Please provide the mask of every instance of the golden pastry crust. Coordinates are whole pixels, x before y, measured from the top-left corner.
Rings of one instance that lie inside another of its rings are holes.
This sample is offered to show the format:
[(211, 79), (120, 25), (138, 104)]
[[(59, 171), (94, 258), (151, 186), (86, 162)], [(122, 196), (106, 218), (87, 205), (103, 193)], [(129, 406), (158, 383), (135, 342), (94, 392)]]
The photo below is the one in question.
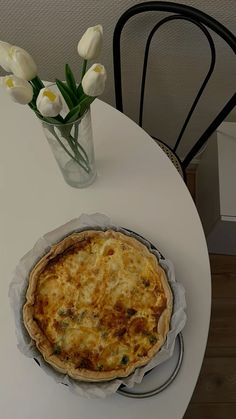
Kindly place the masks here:
[(74, 379), (84, 381), (102, 381), (128, 376), (136, 368), (147, 364), (164, 343), (168, 332), (172, 310), (172, 294), (164, 271), (160, 266), (156, 258), (144, 245), (134, 238), (113, 230), (101, 231), (89, 230), (71, 235), (52, 247), (50, 251), (36, 264), (31, 273), (23, 313), (24, 323), (31, 337), (46, 361), (58, 371), (67, 374)]

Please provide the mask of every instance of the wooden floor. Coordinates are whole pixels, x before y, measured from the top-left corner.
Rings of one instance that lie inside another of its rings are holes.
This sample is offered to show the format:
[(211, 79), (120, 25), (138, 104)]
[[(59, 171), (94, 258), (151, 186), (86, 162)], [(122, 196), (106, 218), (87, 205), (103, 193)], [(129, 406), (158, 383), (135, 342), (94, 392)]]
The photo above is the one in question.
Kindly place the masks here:
[[(211, 254), (210, 258), (212, 277), (212, 311), (210, 328), (208, 342), (205, 357), (199, 379), (189, 406), (183, 419), (236, 419), (236, 256), (220, 255), (215, 255)], [(188, 182), (189, 189), (194, 199), (195, 187), (195, 175), (193, 171), (188, 174)]]

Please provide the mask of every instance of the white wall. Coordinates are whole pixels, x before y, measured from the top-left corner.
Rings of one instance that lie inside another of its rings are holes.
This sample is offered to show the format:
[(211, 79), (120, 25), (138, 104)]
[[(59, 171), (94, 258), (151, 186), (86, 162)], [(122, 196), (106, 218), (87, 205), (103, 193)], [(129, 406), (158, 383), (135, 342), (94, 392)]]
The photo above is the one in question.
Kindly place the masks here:
[[(67, 61), (79, 75), (80, 65), (76, 50), (77, 41), (87, 27), (100, 23), (104, 26), (105, 41), (103, 54), (101, 60), (107, 68), (109, 77), (106, 91), (102, 99), (114, 105), (114, 96), (112, 58), (112, 36), (115, 24), (119, 16), (130, 6), (139, 2), (134, 0), (0, 0), (0, 39), (23, 47), (33, 55), (38, 65), (40, 78), (52, 80), (56, 77), (63, 79), (63, 71), (64, 65)], [(148, 77), (146, 102), (148, 111), (144, 114), (144, 126), (152, 134), (172, 144), (180, 127), (197, 85), (201, 82), (204, 70), (206, 71), (208, 60), (207, 44), (202, 38), (197, 29), (191, 28), (189, 23), (174, 22), (164, 27), (155, 39)], [(128, 98), (125, 102), (125, 112), (137, 121), (137, 95), (140, 85), (140, 59), (142, 59), (145, 36), (150, 28), (156, 23), (158, 18), (156, 14), (151, 13), (134, 18), (124, 33), (125, 46), (123, 64), (125, 72), (124, 90)], [(186, 142), (192, 142), (200, 132), (202, 123), (207, 123), (217, 107), (218, 98), (221, 102), (229, 95), (236, 83), (236, 62), (235, 58), (224, 45), (222, 41), (217, 40), (220, 55), (217, 59), (217, 73), (210, 85), (209, 96), (205, 95), (201, 103), (203, 111), (197, 115), (190, 129), (186, 134)], [(182, 3), (196, 7), (209, 14), (225, 25), (234, 33), (236, 32), (236, 0), (182, 0)]]

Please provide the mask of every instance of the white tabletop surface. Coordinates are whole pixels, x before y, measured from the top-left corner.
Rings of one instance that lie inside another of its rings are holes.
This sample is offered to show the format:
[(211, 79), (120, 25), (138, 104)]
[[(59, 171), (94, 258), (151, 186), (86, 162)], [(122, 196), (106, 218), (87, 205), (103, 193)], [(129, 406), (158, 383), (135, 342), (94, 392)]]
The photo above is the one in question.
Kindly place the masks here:
[[(192, 395), (201, 366), (208, 334), (211, 300), (211, 285), (208, 254), (201, 224), (193, 202), (185, 185), (170, 161), (149, 136), (132, 121), (108, 105), (97, 100), (92, 107), (94, 137), (98, 175), (94, 184), (83, 190), (71, 188), (64, 181), (55, 162), (37, 119), (29, 108), (12, 103), (1, 91), (0, 100), (1, 117), (0, 134), (1, 139), (0, 168), (0, 252), (1, 256), (0, 273), (0, 326), (1, 334), (0, 357), (0, 416), (4, 419), (121, 419), (139, 419), (147, 417), (165, 419), (178, 419), (182, 418)], [(14, 268), (18, 261), (34, 244), (40, 236), (82, 213), (101, 212), (111, 217), (115, 223), (131, 229), (141, 234), (156, 244), (163, 254), (175, 263), (177, 280), (183, 283), (186, 290), (188, 322), (184, 330), (185, 354), (181, 371), (170, 387), (160, 394), (149, 399), (130, 399), (117, 395), (104, 399), (88, 400), (70, 393), (66, 387), (56, 383), (31, 360), (20, 353), (16, 346), (13, 316), (9, 306), (8, 289)]]

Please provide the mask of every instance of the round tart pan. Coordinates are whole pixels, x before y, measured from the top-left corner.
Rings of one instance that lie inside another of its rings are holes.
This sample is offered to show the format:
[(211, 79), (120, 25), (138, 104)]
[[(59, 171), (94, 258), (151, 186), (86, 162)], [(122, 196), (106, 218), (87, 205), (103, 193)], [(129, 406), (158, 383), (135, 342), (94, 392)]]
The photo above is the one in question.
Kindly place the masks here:
[[(179, 333), (175, 347), (175, 363), (171, 367), (169, 373), (165, 377), (161, 383), (156, 384), (154, 383), (151, 389), (146, 390), (142, 389), (139, 389), (140, 384), (135, 386), (130, 389), (123, 384), (118, 388), (117, 393), (123, 396), (131, 398), (146, 398), (151, 397), (158, 394), (164, 390), (173, 382), (177, 375), (181, 367), (183, 359), (184, 353), (184, 343), (182, 333)], [(160, 258), (164, 259), (164, 257), (158, 249), (150, 241), (143, 237), (139, 234), (127, 228), (122, 228), (122, 229), (134, 235), (137, 239), (139, 238), (145, 240), (150, 244), (151, 249), (157, 250), (160, 255)], [(145, 382), (145, 376), (150, 375), (154, 376), (151, 381), (155, 381), (154, 377), (155, 371), (163, 367), (163, 365), (167, 365), (171, 361), (173, 357), (171, 359), (147, 372), (143, 378), (142, 383)], [(104, 229), (97, 228), (92, 227), (91, 230), (102, 230)], [(39, 361), (34, 357), (35, 362), (40, 366)], [(67, 384), (61, 383), (62, 384), (67, 386)], [(87, 231), (87, 228), (83, 229)]]

